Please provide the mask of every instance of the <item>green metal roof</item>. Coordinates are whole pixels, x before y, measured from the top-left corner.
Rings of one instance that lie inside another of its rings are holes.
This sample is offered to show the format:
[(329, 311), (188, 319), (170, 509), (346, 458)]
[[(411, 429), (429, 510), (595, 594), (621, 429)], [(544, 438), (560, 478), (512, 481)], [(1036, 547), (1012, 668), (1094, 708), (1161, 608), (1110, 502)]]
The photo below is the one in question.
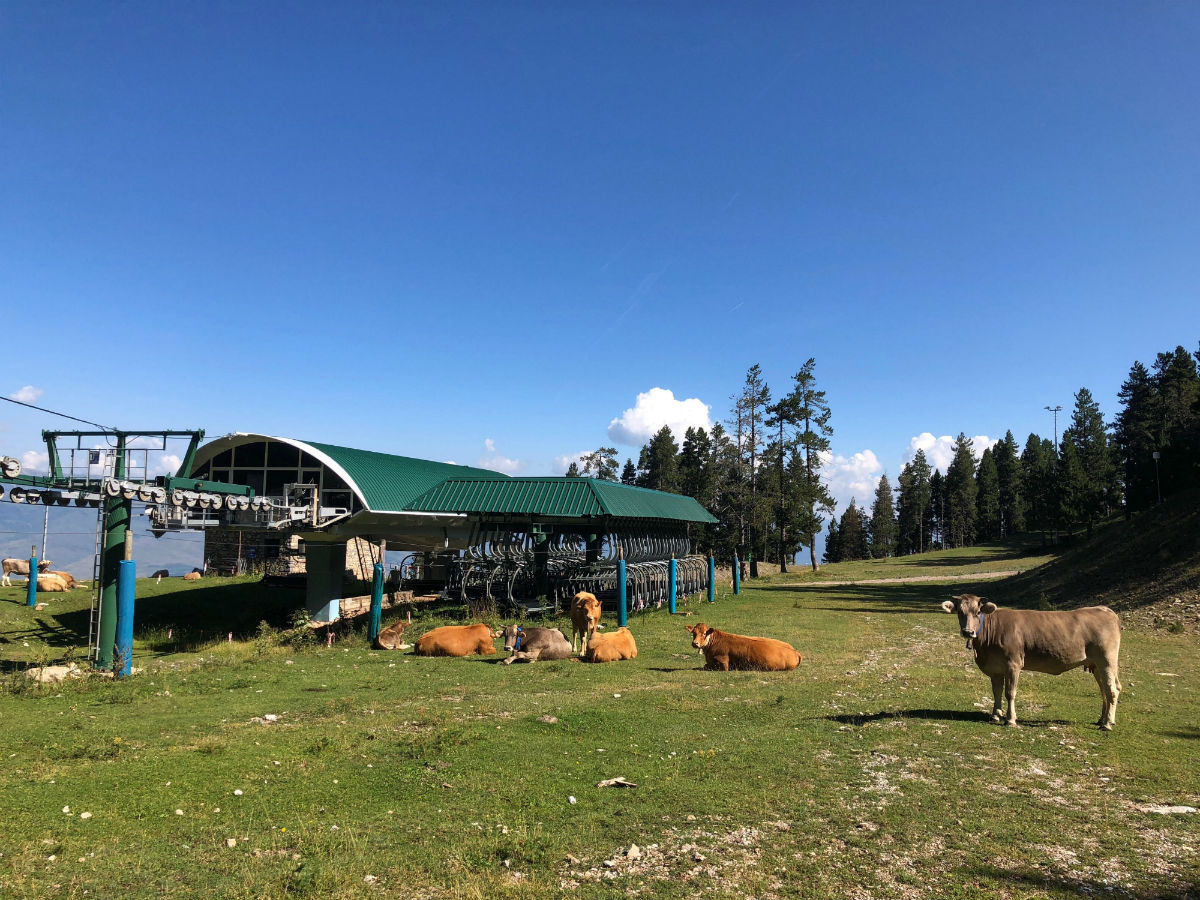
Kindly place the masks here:
[(326, 455), (340, 467), (359, 491), (368, 508), (374, 511), (398, 511), (410, 509), (411, 502), (448, 478), (469, 478), (477, 482), (508, 481), (510, 476), (489, 470), (343, 447), (335, 445), (307, 441), (302, 442)]
[(476, 478), (455, 474), (410, 502), (406, 509), (415, 511), (530, 515), (551, 518), (607, 517), (657, 519), (709, 523), (717, 522), (694, 498), (589, 478), (566, 477), (556, 478)]

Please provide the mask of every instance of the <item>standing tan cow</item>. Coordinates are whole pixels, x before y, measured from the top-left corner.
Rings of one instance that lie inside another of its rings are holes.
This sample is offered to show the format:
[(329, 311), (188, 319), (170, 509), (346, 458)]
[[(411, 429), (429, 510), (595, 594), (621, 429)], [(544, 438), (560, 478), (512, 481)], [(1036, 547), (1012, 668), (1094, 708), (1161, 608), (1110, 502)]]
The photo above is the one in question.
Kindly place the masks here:
[(692, 636), (692, 646), (702, 651), (706, 659), (706, 668), (723, 670), (788, 671), (796, 669), (803, 656), (787, 642), (770, 638), (746, 636), (729, 633), (699, 623), (694, 626), (683, 626)]
[(581, 591), (574, 596), (571, 605), (572, 633), (571, 646), (574, 651), (578, 640), (580, 653), (586, 653), (589, 642), (595, 634), (601, 618), (601, 603), (592, 593)]
[(487, 624), (479, 623), (465, 626), (444, 626), (435, 628), (421, 636), (415, 643), (415, 653), (424, 656), (447, 656), (460, 657), (476, 654), (495, 654), (492, 629)]
[(1102, 730), (1111, 730), (1115, 722), (1115, 711), (1121, 689), (1118, 661), (1122, 628), (1117, 614), (1107, 607), (1089, 607), (1068, 611), (1040, 611), (1001, 609), (990, 601), (972, 594), (961, 594), (941, 604), (945, 612), (957, 614), (961, 633), (974, 653), (977, 667), (991, 679), (994, 699), (992, 719), (998, 723), (1002, 718), (1002, 695), (1007, 701), (1006, 725), (1016, 726), (1016, 694), (1021, 669), (1057, 675), (1081, 666), (1094, 673), (1102, 695), (1102, 712), (1097, 724)]
[[(10, 575), (15, 574), (29, 576), (29, 559), (4, 558), (0, 563), (3, 573), (0, 583), (4, 586), (11, 586)], [(46, 560), (42, 560), (37, 563), (38, 573), (47, 573), (53, 562)]]

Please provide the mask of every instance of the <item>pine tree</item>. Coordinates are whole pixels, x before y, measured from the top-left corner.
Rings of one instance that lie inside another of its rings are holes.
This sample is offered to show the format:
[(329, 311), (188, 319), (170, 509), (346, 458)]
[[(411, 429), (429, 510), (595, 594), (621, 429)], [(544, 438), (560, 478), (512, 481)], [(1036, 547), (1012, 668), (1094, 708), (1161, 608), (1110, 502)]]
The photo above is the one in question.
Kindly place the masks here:
[(976, 476), (976, 488), (977, 534), (982, 541), (996, 541), (1002, 536), (1002, 513), (998, 467), (991, 449), (986, 447), (981, 458)]
[(568, 477), (580, 477), (579, 467), (576, 461), (571, 461), (565, 474)]
[(703, 427), (690, 427), (686, 430), (678, 461), (679, 488), (682, 493), (696, 499), (703, 505), (707, 506), (711, 501), (711, 481), (710, 460), (712, 445), (710, 438)]
[(582, 471), (585, 476), (595, 472), (592, 477), (602, 480), (617, 481), (618, 464), (616, 458), (616, 449), (612, 447), (601, 447), (596, 450), (586, 454), (582, 457), (583, 465)]
[(1102, 415), (1089, 390), (1083, 387), (1075, 396), (1075, 405), (1070, 426), (1064, 430), (1062, 438), (1060, 484), (1063, 514), (1069, 523), (1085, 524), (1090, 536), (1095, 523), (1109, 512), (1119, 496), (1117, 469)]
[(849, 506), (842, 515), (839, 525), (839, 534), (841, 554), (841, 559), (845, 561), (862, 560), (870, 557), (870, 552), (867, 541), (867, 534), (864, 526), (863, 517), (853, 498)]
[(870, 555), (874, 558), (882, 558), (896, 555), (897, 524), (891, 486), (885, 472), (879, 480), (870, 520)]
[(945, 549), (948, 543), (947, 538), (946, 509), (946, 491), (945, 478), (938, 469), (933, 469), (930, 478), (930, 501), (928, 523), (929, 545), (930, 549)]
[(970, 546), (974, 541), (976, 520), (976, 495), (975, 466), (972, 441), (961, 431), (953, 447), (954, 457), (947, 471), (945, 482), (945, 497), (949, 523), (949, 540), (954, 547)]
[(1160, 476), (1162, 495), (1166, 497), (1196, 484), (1200, 473), (1200, 379), (1195, 359), (1179, 345), (1173, 353), (1158, 353), (1154, 367), (1154, 381), (1159, 399), (1160, 420), (1159, 424)]
[(818, 569), (815, 540), (821, 529), (824, 514), (833, 517), (835, 502), (820, 476), (823, 455), (830, 450), (830, 439), (834, 431), (830, 425), (831, 412), (826, 400), (825, 392), (817, 389), (815, 375), (815, 359), (810, 358), (793, 377), (794, 387), (789, 396), (799, 430), (796, 437), (799, 453), (803, 460), (802, 467), (793, 477), (796, 488), (796, 516), (794, 526), (798, 538), (810, 548), (811, 567), (814, 572)]
[(664, 425), (651, 439), (646, 446), (644, 471), (645, 475), (645, 486), (658, 491), (673, 492), (678, 491), (678, 463), (677, 458), (679, 450), (669, 426)]
[(1021, 466), (1026, 494), (1027, 528), (1043, 532), (1043, 538), (1056, 527), (1056, 508), (1057, 500), (1054, 487), (1055, 453), (1052, 441), (1030, 433), (1021, 457)]
[(741, 394), (736, 398), (735, 412), (742, 427), (741, 435), (743, 442), (740, 446), (749, 490), (743, 499), (744, 507), (743, 517), (747, 531), (747, 545), (750, 555), (750, 577), (758, 578), (758, 562), (763, 553), (762, 541), (764, 517), (758, 483), (759, 456), (765, 439), (765, 416), (770, 403), (770, 390), (762, 377), (760, 365), (754, 364), (748, 369)]
[(1126, 514), (1150, 508), (1158, 501), (1158, 475), (1154, 455), (1158, 450), (1156, 423), (1162, 419), (1158, 409), (1159, 398), (1149, 371), (1139, 362), (1135, 362), (1117, 395), (1123, 408), (1116, 417), (1113, 436), (1124, 475)]
[(838, 528), (837, 518), (831, 516), (823, 554), (823, 561), (829, 563), (836, 563), (843, 560), (840, 536)]
[(1006, 537), (1025, 531), (1025, 509), (1023, 477), (1018, 448), (1010, 429), (994, 450), (999, 486), (1000, 518), (1001, 516), (1000, 537)]
[(791, 530), (789, 500), (795, 491), (788, 477), (787, 462), (789, 454), (794, 450), (796, 443), (793, 431), (796, 424), (796, 405), (790, 393), (768, 408), (768, 416), (765, 422), (766, 426), (775, 430), (773, 442), (767, 448), (773, 480), (771, 495), (776, 498), (776, 504), (774, 530), (778, 561), (781, 573), (787, 573), (787, 559), (791, 552), (794, 541), (789, 541)]
[(636, 485), (637, 479), (637, 469), (632, 460), (628, 457), (622, 471), (621, 478), (621, 483), (627, 485)]

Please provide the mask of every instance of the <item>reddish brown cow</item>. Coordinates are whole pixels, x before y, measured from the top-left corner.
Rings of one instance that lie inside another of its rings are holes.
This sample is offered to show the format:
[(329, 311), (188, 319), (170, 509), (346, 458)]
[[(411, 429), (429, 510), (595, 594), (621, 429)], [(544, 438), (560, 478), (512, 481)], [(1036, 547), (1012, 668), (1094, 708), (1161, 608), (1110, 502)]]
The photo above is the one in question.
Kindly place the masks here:
[(415, 654), (426, 656), (445, 656), (462, 657), (478, 653), (483, 655), (495, 653), (492, 630), (487, 624), (480, 623), (466, 626), (444, 626), (436, 628), (422, 635), (415, 643)]
[(607, 662), (637, 658), (637, 650), (636, 643), (631, 632), (625, 627), (620, 627), (614, 632), (594, 634), (582, 658), (586, 662)]
[(727, 633), (708, 626), (703, 622), (693, 626), (684, 626), (692, 636), (692, 646), (702, 651), (706, 659), (706, 668), (719, 670), (788, 671), (796, 668), (803, 656), (788, 643), (776, 639)]
[(577, 637), (579, 640), (579, 651), (585, 654), (590, 641), (594, 636), (601, 617), (601, 603), (592, 593), (581, 591), (574, 596), (571, 606), (572, 634), (571, 645), (572, 650), (576, 649)]

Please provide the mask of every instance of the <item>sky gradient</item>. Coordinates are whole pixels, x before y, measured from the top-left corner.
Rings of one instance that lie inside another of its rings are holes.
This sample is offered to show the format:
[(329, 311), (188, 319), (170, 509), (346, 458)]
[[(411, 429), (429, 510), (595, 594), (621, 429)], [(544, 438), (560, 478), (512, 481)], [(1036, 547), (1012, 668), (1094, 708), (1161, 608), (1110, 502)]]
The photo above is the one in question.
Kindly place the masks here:
[[(748, 367), (757, 362), (777, 395), (810, 356), (833, 411), (834, 457), (827, 468), (841, 506), (899, 470), (917, 444), (963, 433), (984, 438), (1053, 433), (1048, 405), (1061, 404), (1060, 433), (1079, 387), (1089, 388), (1110, 420), (1130, 365), (1200, 337), (1200, 5), (1185, 3), (562, 3), (13, 3), (0, 8), (0, 291), (6, 326), (0, 393), (111, 426), (263, 432), (534, 475), (561, 474), (573, 454), (614, 443), (623, 462), (660, 424), (725, 420)], [(41, 430), (75, 423), (0, 403), (0, 454), (38, 452)]]

